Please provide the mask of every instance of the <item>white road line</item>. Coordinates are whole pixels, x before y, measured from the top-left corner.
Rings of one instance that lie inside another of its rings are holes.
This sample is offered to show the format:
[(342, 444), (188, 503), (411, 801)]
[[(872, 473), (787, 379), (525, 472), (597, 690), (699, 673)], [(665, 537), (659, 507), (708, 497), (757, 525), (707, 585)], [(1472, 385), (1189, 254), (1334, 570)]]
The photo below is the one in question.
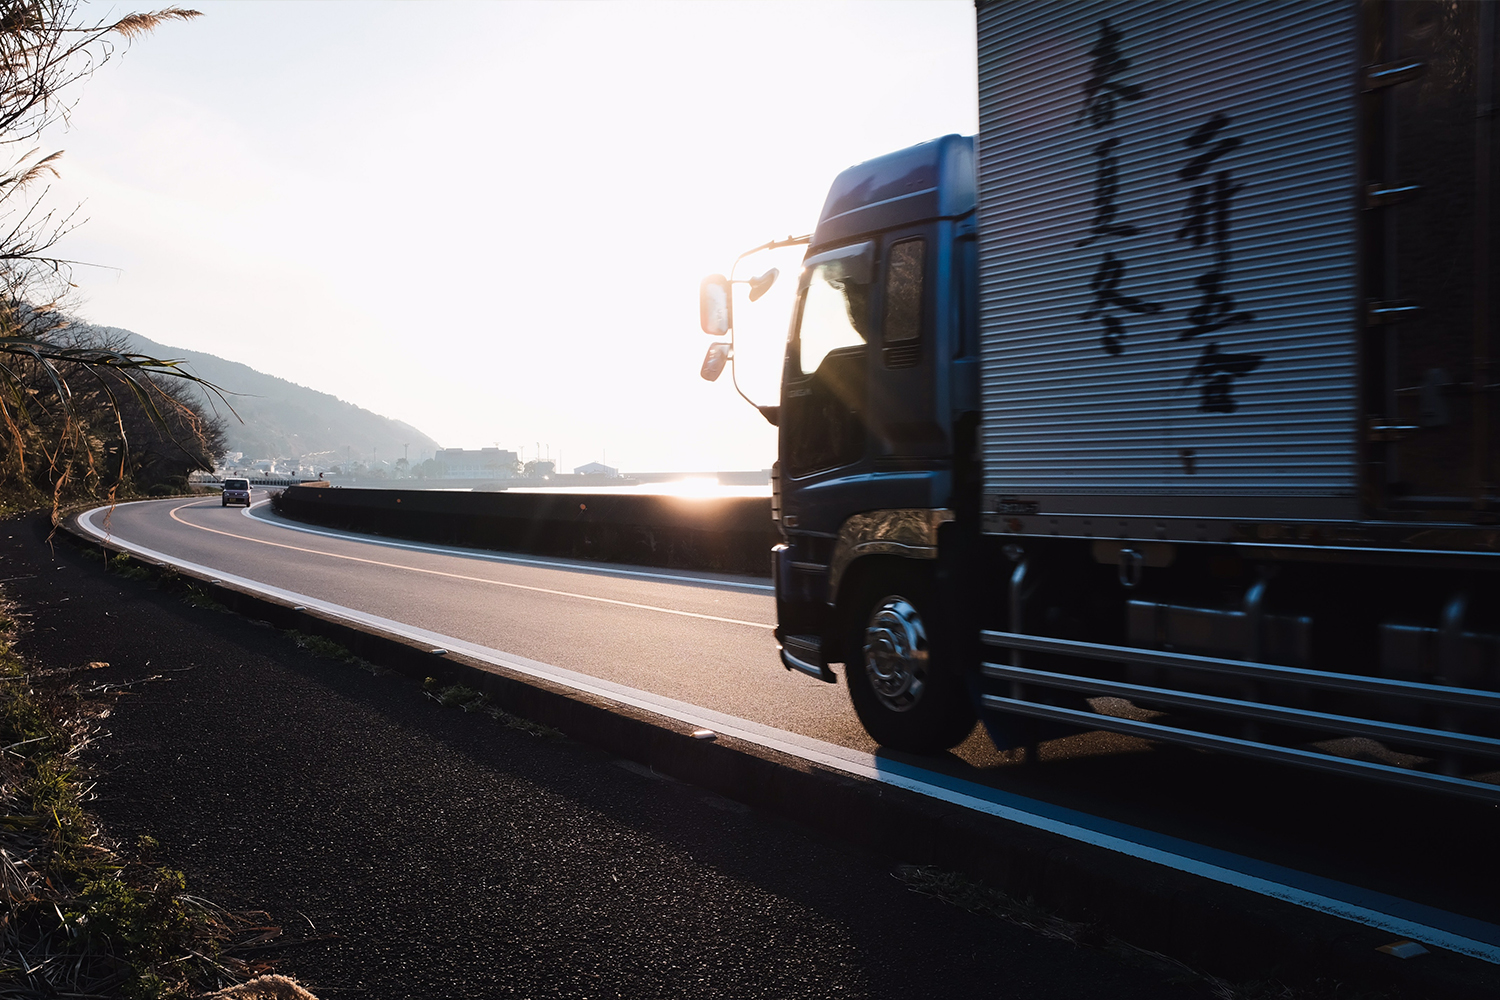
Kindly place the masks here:
[(168, 513), (171, 518), (186, 527), (212, 534), (225, 536), (244, 542), (342, 561), (502, 588), (525, 591), (676, 616), (769, 630), (775, 625), (652, 605), (481, 577), (378, 560), (347, 554), (337, 553), (242, 535), (185, 520), (177, 515), (179, 511), (202, 504), (207, 501), (191, 501), (172, 508)]
[[(223, 581), (275, 600), (301, 605), (367, 628), (467, 655), (482, 662), (674, 719), (691, 728), (702, 727), (838, 771), (918, 793), (1038, 830), (1270, 897), (1500, 965), (1500, 926), (1395, 897), (1182, 840), (937, 773), (910, 764), (835, 745), (515, 655), (222, 572), (114, 538), (112, 543), (135, 554), (174, 565), (190, 574)], [(106, 538), (106, 531), (93, 523), (93, 516), (109, 508), (98, 508), (80, 516), (80, 524), (95, 537)]]
[(269, 504), (270, 500), (262, 500), (241, 511), (242, 515), (262, 524), (304, 533), (401, 549), (506, 563), (510, 563), (584, 572), (593, 575), (623, 576), (770, 592), (775, 590), (773, 585), (676, 574), (669, 574), (603, 565), (595, 566), (566, 561), (514, 556), (461, 547), (397, 541), (349, 532), (314, 528), (290, 522), (278, 516), (274, 519), (256, 515), (255, 510)]

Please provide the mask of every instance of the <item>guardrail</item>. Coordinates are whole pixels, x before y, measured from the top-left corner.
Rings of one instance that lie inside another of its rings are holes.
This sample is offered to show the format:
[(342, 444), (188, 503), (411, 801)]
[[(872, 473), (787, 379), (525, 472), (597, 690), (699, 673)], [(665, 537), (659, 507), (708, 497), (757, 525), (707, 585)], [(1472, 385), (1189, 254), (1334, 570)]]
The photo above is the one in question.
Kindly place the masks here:
[(272, 501), (278, 513), (300, 521), (399, 538), (526, 553), (766, 576), (770, 573), (770, 549), (782, 539), (770, 515), (770, 498), (688, 498), (654, 495), (618, 495), (474, 493), (421, 490), (334, 489), (299, 485), (289, 487)]
[[(258, 478), (246, 476), (230, 478), (246, 478), (252, 487), (288, 487), (309, 482), (304, 479), (280, 477), (272, 477)], [(204, 479), (191, 481), (191, 485), (218, 488), (223, 489), (223, 479)]]

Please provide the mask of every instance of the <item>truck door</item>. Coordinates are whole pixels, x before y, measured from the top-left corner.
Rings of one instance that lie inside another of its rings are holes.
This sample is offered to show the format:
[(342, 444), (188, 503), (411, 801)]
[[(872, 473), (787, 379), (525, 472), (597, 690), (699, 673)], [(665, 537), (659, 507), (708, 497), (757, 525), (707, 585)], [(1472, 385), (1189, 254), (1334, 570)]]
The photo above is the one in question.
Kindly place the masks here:
[(864, 243), (811, 257), (805, 264), (784, 370), (781, 418), (783, 475), (792, 480), (806, 479), (854, 464), (866, 453), (866, 383), (873, 243)]
[(949, 450), (943, 423), (936, 409), (934, 363), (936, 356), (933, 301), (927, 290), (937, 285), (929, 276), (937, 268), (935, 245), (922, 233), (887, 235), (881, 257), (879, 315), (879, 351), (871, 360), (870, 421), (875, 443), (876, 468), (922, 468), (947, 456)]

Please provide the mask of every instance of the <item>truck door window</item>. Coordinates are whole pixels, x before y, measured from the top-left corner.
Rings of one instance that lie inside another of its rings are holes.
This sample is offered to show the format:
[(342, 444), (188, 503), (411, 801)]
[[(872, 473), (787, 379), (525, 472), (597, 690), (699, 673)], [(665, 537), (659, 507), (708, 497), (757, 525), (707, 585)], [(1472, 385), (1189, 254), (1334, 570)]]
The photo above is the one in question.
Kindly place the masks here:
[(795, 338), (791, 346), (798, 359), (792, 371), (801, 374), (784, 385), (780, 425), (783, 437), (783, 466), (789, 478), (797, 478), (855, 463), (865, 454), (866, 435), (863, 417), (866, 391), (866, 345), (869, 329), (869, 268), (860, 269), (836, 260), (812, 267), (800, 298)]
[(838, 262), (816, 265), (809, 278), (802, 307), (799, 327), (800, 369), (803, 375), (812, 375), (829, 353), (838, 349), (863, 345), (867, 341), (864, 330), (867, 326), (869, 286), (853, 281)]
[(923, 325), (923, 279), (925, 263), (925, 240), (919, 238), (900, 241), (890, 248), (886, 271), (883, 332), (882, 339), (885, 364), (887, 368), (914, 367), (920, 360), (920, 342)]

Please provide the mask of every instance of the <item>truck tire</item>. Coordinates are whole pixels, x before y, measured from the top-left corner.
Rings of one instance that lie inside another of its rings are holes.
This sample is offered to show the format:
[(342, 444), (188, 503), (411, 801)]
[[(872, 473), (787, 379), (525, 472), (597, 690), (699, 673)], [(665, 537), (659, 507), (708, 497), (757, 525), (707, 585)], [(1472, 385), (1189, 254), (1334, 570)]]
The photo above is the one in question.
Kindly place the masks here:
[(876, 572), (859, 583), (849, 607), (847, 643), (846, 678), (855, 711), (866, 731), (882, 746), (917, 753), (937, 753), (951, 748), (966, 739), (977, 719), (960, 671), (934, 654), (931, 643), (934, 601), (930, 575), (921, 567), (904, 572), (891, 568)]

